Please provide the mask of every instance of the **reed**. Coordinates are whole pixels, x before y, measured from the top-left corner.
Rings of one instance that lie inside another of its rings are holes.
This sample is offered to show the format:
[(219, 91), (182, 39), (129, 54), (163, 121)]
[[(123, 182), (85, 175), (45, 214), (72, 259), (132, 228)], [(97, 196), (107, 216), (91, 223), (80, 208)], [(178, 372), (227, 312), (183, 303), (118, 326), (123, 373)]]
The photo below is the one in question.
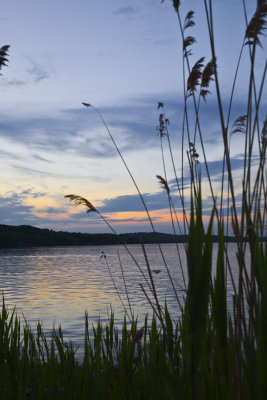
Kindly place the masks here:
[[(8, 57), (8, 52), (10, 47), (9, 45), (5, 45), (0, 48), (0, 70), (5, 66), (7, 66), (9, 61), (7, 57)], [(0, 72), (0, 76), (2, 75)]]
[[(253, 16), (248, 20), (245, 0), (242, 2), (245, 18), (244, 36), (237, 61), (226, 115), (224, 109), (220, 83), (214, 33), (213, 1), (203, 0), (203, 10), (205, 14), (210, 46), (211, 60), (206, 64), (204, 56), (195, 61), (191, 51), (197, 40), (187, 31), (195, 28), (194, 12), (190, 10), (183, 21), (180, 11), (180, 1), (172, 0), (174, 10), (177, 15), (183, 45), (182, 50), (184, 101), (184, 113), (182, 125), (181, 175), (178, 179), (168, 128), (170, 121), (166, 116), (163, 102), (157, 103), (160, 111), (158, 128), (162, 157), (163, 173), (156, 176), (168, 197), (171, 224), (174, 235), (183, 228), (183, 233), (188, 234), (187, 257), (187, 281), (184, 277), (185, 298), (183, 305), (177, 295), (177, 305), (181, 311), (178, 329), (182, 385), (186, 388), (181, 398), (267, 398), (267, 375), (263, 360), (267, 355), (265, 345), (267, 328), (264, 324), (266, 279), (267, 264), (266, 255), (266, 134), (267, 119), (263, 117), (261, 106), (267, 63), (263, 66), (261, 78), (255, 76), (255, 66), (258, 48), (262, 47), (262, 36), (266, 28), (267, 5), (265, 1), (258, 1)], [(201, 112), (205, 112), (205, 104), (211, 92), (213, 81), (217, 102), (222, 148), (222, 167), (219, 197), (214, 195), (219, 188), (213, 180), (207, 155), (204, 130), (201, 124)], [(139, 282), (144, 295), (158, 317), (170, 362), (173, 358), (171, 318), (159, 301), (144, 246), (144, 257), (150, 282), (150, 293)], [(245, 51), (249, 54), (250, 64), (248, 70), (248, 92), (244, 115), (232, 117), (239, 73)], [(231, 155), (231, 137), (238, 134), (244, 146), (241, 151), (243, 155), (242, 182), (236, 182)], [(202, 215), (202, 188), (204, 180), (208, 182), (209, 194), (214, 204), (207, 230)], [(236, 260), (230, 259), (224, 237), (225, 232), (232, 231), (237, 243)], [(211, 234), (213, 228), (217, 230), (219, 238), (216, 272), (212, 275), (212, 247)], [(172, 163), (177, 190), (170, 190), (169, 181), (173, 178), (168, 176), (166, 165), (167, 151)], [(233, 298), (232, 313), (227, 305), (227, 294), (226, 277), (228, 273), (231, 279)], [(184, 192), (184, 172), (189, 168), (191, 184), (191, 198)], [(238, 267), (238, 279), (233, 278), (233, 269), (236, 263)], [(175, 292), (175, 278), (169, 274), (170, 282)], [(183, 214), (183, 222), (175, 218), (181, 209)], [(180, 202), (178, 208), (174, 207), (174, 199), (177, 195)], [(142, 196), (131, 173), (131, 177), (142, 201)], [(120, 150), (108, 130), (110, 136), (121, 158)], [(179, 261), (178, 250), (178, 264), (184, 276), (183, 267)], [(149, 211), (145, 205), (143, 205), (150, 221)], [(195, 119), (189, 118), (189, 113), (195, 115)], [(103, 116), (97, 111), (107, 128)], [(163, 143), (167, 137), (166, 151)], [(251, 255), (247, 261), (246, 251)], [(126, 161), (122, 159), (129, 173)]]
[[(125, 296), (121, 294), (105, 257), (114, 289), (120, 297), (125, 311), (125, 318), (121, 333), (116, 326), (113, 312), (109, 318), (109, 323), (104, 328), (100, 320), (90, 331), (87, 313), (85, 317), (84, 357), (79, 363), (75, 357), (76, 348), (70, 343), (66, 344), (60, 327), (48, 338), (44, 335), (42, 325), (38, 324), (34, 334), (28, 323), (19, 321), (15, 310), (9, 313), (3, 300), (0, 321), (0, 392), (3, 399), (35, 398), (64, 399), (112, 398), (147, 399), (267, 399), (267, 249), (266, 220), (267, 216), (266, 175), (267, 120), (263, 115), (261, 104), (266, 73), (267, 63), (262, 67), (262, 77), (254, 76), (258, 48), (262, 47), (262, 35), (266, 27), (267, 2), (258, 0), (254, 14), (248, 22), (245, 0), (242, 2), (245, 16), (244, 36), (238, 56), (226, 113), (224, 108), (219, 77), (214, 33), (213, 0), (202, 0), (210, 43), (211, 60), (206, 64), (204, 56), (193, 61), (192, 48), (197, 40), (187, 31), (195, 28), (194, 11), (189, 11), (183, 20), (180, 11), (180, 1), (172, 0), (174, 11), (177, 15), (182, 42), (181, 52), (183, 69), (184, 110), (180, 135), (182, 141), (180, 177), (177, 172), (169, 130), (169, 122), (162, 102), (158, 102), (160, 142), (163, 170), (157, 177), (168, 198), (171, 225), (174, 235), (181, 231), (189, 237), (186, 246), (187, 266), (181, 266), (178, 247), (177, 265), (183, 273), (183, 298), (179, 297), (176, 276), (171, 274), (160, 245), (162, 268), (166, 270), (177, 301), (178, 319), (170, 314), (166, 300), (161, 305), (146, 249), (142, 246), (145, 268), (140, 265), (132, 254), (129, 246), (123, 245), (134, 261), (139, 273), (139, 285), (154, 314), (150, 325), (147, 317), (143, 326), (139, 328), (132, 309), (130, 296), (120, 260)], [(206, 151), (206, 140), (200, 117), (213, 85), (217, 103), (222, 147), (222, 165), (219, 196), (215, 196), (218, 187), (213, 179)], [(239, 72), (245, 50), (249, 56), (248, 84), (245, 114), (232, 117)], [(149, 210), (134, 178), (101, 113), (89, 103), (82, 103), (88, 110), (93, 109), (100, 117), (139, 195), (151, 227), (155, 231)], [(243, 153), (242, 181), (237, 183), (232, 165), (232, 135), (239, 135)], [(85, 206), (88, 212), (96, 212), (116, 235), (115, 230), (108, 221), (86, 198), (72, 194), (65, 196), (77, 206)], [(213, 204), (207, 228), (203, 216), (203, 188), (206, 182)], [(230, 259), (223, 233), (232, 231), (236, 240), (236, 259)], [(216, 229), (219, 240), (217, 251), (215, 270), (212, 270), (212, 233)], [(172, 178), (166, 167), (166, 158), (169, 154), (176, 184), (175, 191), (169, 183)], [(190, 171), (190, 195), (184, 190), (185, 171)], [(229, 289), (233, 293), (231, 306), (229, 306)], [(234, 278), (233, 269), (238, 267), (238, 277)], [(229, 273), (231, 288), (226, 284)], [(177, 217), (181, 212), (183, 216), (181, 222)]]

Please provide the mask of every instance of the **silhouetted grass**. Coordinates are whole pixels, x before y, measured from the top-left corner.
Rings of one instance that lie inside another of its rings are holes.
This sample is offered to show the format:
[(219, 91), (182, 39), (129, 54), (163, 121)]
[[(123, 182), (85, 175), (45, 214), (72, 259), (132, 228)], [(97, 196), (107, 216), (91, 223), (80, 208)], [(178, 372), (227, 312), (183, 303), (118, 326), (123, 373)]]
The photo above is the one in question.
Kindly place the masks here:
[[(180, 176), (178, 176), (168, 129), (170, 121), (166, 116), (163, 102), (157, 103), (160, 111), (158, 128), (162, 155), (163, 175), (156, 175), (168, 198), (172, 230), (175, 234), (183, 229), (183, 234), (188, 234), (187, 257), (187, 282), (184, 277), (185, 300), (183, 305), (177, 295), (177, 305), (182, 315), (176, 326), (179, 346), (178, 357), (174, 356), (174, 326), (166, 307), (159, 302), (144, 245), (143, 251), (149, 283), (145, 288), (140, 275), (140, 287), (159, 321), (171, 371), (177, 371), (174, 385), (177, 397), (188, 399), (255, 399), (267, 398), (267, 353), (267, 291), (266, 221), (267, 211), (266, 153), (267, 141), (267, 119), (262, 116), (261, 103), (267, 68), (267, 62), (262, 67), (262, 75), (255, 77), (256, 50), (262, 46), (261, 37), (266, 28), (267, 5), (265, 1), (258, 1), (253, 17), (248, 21), (245, 1), (242, 2), (245, 18), (244, 36), (237, 62), (226, 114), (223, 102), (219, 78), (214, 33), (213, 0), (203, 0), (204, 10), (210, 43), (211, 60), (205, 64), (205, 56), (193, 61), (192, 48), (197, 40), (186, 32), (195, 26), (193, 10), (188, 12), (183, 23), (180, 12), (180, 1), (172, 1), (177, 16), (183, 45), (182, 53), (184, 100), (184, 113), (182, 123), (182, 131), (178, 133), (182, 141)], [(201, 112), (205, 112), (205, 104), (211, 92), (213, 81), (216, 95), (222, 152), (222, 168), (219, 195), (215, 196), (218, 191), (218, 177), (213, 180), (208, 161), (204, 131), (200, 119)], [(236, 85), (244, 51), (249, 53), (250, 65), (246, 65), (248, 76), (247, 98), (244, 104), (244, 114), (232, 117)], [(233, 135), (238, 135), (240, 147), (239, 151), (243, 156), (243, 166), (240, 172), (242, 179), (236, 179), (232, 166), (231, 141)], [(209, 223), (206, 229), (202, 213), (202, 188), (204, 180), (209, 184), (204, 197), (210, 196), (213, 204)], [(101, 118), (138, 192), (153, 230), (155, 229), (137, 184), (118, 148), (100, 112), (93, 107)], [(216, 229), (219, 235), (216, 274), (212, 276), (212, 229)], [(237, 242), (236, 259), (230, 259), (223, 232), (232, 232)], [(175, 189), (168, 183), (173, 179), (166, 167), (166, 151), (163, 144), (167, 137), (167, 145), (176, 183)], [(176, 295), (175, 276), (171, 275), (162, 253), (162, 263), (168, 273), (171, 285)], [(234, 292), (231, 315), (226, 301), (228, 289)], [(190, 177), (190, 192), (184, 188), (185, 171), (189, 169)], [(226, 275), (230, 275), (232, 288), (226, 286)], [(178, 265), (183, 274), (183, 269), (178, 252)], [(234, 279), (233, 269), (238, 270), (238, 278)], [(179, 210), (183, 215), (183, 221), (178, 221)], [(249, 263), (244, 255), (247, 250), (250, 256)], [(178, 196), (180, 206), (174, 207), (176, 202)], [(204, 168), (201, 172), (201, 161)]]
[[(177, 15), (183, 45), (182, 51), (184, 102), (181, 137), (182, 141), (180, 176), (175, 165), (168, 128), (169, 124), (162, 101), (157, 104), (160, 111), (158, 130), (160, 134), (163, 168), (163, 173), (157, 176), (167, 196), (173, 233), (180, 232), (189, 236), (186, 246), (187, 266), (182, 266), (178, 251), (177, 264), (183, 274), (184, 303), (178, 297), (175, 276), (171, 275), (160, 245), (162, 267), (167, 271), (171, 287), (177, 299), (178, 320), (174, 320), (166, 303), (160, 303), (145, 246), (142, 247), (145, 269), (135, 259), (128, 246), (123, 245), (134, 261), (138, 271), (140, 288), (154, 312), (153, 320), (139, 329), (135, 320), (125, 278), (122, 272), (128, 307), (119, 294), (125, 310), (125, 322), (120, 336), (115, 325), (113, 313), (104, 328), (99, 320), (90, 338), (88, 316), (85, 317), (85, 335), (83, 360), (78, 364), (73, 346), (65, 343), (61, 329), (54, 330), (50, 339), (44, 335), (41, 324), (37, 324), (37, 332), (33, 334), (28, 324), (22, 325), (14, 311), (9, 315), (3, 301), (0, 323), (0, 390), (2, 399), (38, 398), (61, 399), (193, 399), (267, 399), (267, 269), (266, 218), (267, 214), (266, 175), (267, 119), (263, 120), (260, 110), (267, 63), (264, 67), (258, 88), (255, 77), (256, 49), (262, 45), (260, 38), (266, 27), (267, 3), (259, 0), (254, 15), (246, 25), (226, 114), (223, 106), (214, 38), (213, 0), (203, 0), (210, 43), (211, 60), (205, 64), (205, 57), (192, 61), (192, 47), (197, 40), (186, 32), (194, 27), (194, 11), (188, 11), (183, 23), (180, 13), (180, 1), (173, 0), (174, 11)], [(215, 188), (206, 152), (204, 131), (200, 121), (200, 114), (210, 93), (212, 81), (214, 82), (221, 134), (223, 163), (219, 195), (215, 197)], [(235, 91), (242, 55), (245, 50), (249, 52), (248, 91), (245, 114), (231, 118)], [(242, 180), (236, 181), (231, 162), (231, 135), (240, 135), (243, 157)], [(83, 103), (88, 110), (93, 109), (100, 117), (139, 195), (154, 233), (155, 228), (142, 194), (101, 113), (89, 103)], [(201, 160), (203, 164), (209, 189), (205, 196), (210, 196), (213, 204), (208, 226), (204, 224), (202, 191), (204, 181)], [(84, 197), (72, 194), (65, 196), (76, 204), (85, 206), (88, 212), (96, 212), (116, 235), (115, 230), (104, 216)], [(237, 243), (236, 259), (230, 259), (223, 233), (232, 231)], [(219, 238), (215, 273), (212, 272), (212, 230), (217, 229)], [(165, 136), (177, 187), (172, 189), (166, 166)], [(186, 167), (190, 174), (190, 191), (184, 188)], [(115, 290), (119, 292), (107, 259), (107, 265)], [(229, 289), (233, 294), (231, 308), (226, 300)], [(227, 273), (231, 279), (231, 289), (226, 284)], [(238, 278), (234, 280), (233, 269), (238, 268)], [(245, 257), (245, 250), (249, 250), (249, 264)], [(179, 208), (173, 205), (177, 196), (179, 200)], [(178, 220), (179, 210), (183, 215), (183, 220)], [(182, 269), (188, 269), (186, 279)], [(243, 2), (246, 19), (246, 8)], [(128, 328), (126, 317), (130, 323)]]
[[(188, 11), (183, 23), (180, 12), (180, 1), (172, 1), (177, 16), (183, 45), (182, 53), (184, 98), (184, 113), (182, 123), (182, 132), (177, 132), (182, 140), (180, 177), (177, 173), (169, 131), (170, 120), (166, 117), (163, 101), (158, 103), (159, 115), (159, 130), (163, 170), (163, 174), (157, 177), (168, 198), (172, 231), (188, 234), (187, 257), (187, 280), (183, 279), (185, 294), (184, 304), (176, 297), (181, 316), (176, 326), (179, 346), (178, 357), (174, 356), (174, 326), (167, 309), (159, 302), (144, 245), (143, 250), (149, 284), (145, 288), (140, 275), (140, 285), (144, 295), (159, 321), (171, 370), (177, 372), (174, 385), (177, 398), (198, 399), (218, 398), (222, 399), (267, 398), (267, 368), (263, 361), (267, 359), (266, 292), (267, 278), (266, 231), (267, 199), (266, 192), (266, 172), (267, 120), (262, 120), (261, 102), (267, 67), (267, 63), (263, 64), (261, 79), (257, 75), (258, 88), (255, 77), (256, 49), (262, 47), (261, 36), (266, 28), (267, 5), (265, 1), (258, 1), (255, 13), (248, 23), (245, 0), (243, 4), (246, 26), (234, 77), (226, 114), (224, 109), (219, 79), (214, 35), (213, 0), (203, 0), (210, 45), (211, 60), (205, 63), (205, 56), (193, 61), (192, 48), (197, 40), (188, 31), (194, 28), (194, 11)], [(217, 178), (213, 181), (208, 160), (204, 134), (205, 130), (201, 125), (200, 114), (205, 111), (205, 104), (211, 92), (213, 81), (218, 109), (219, 124), (221, 128), (222, 158), (223, 162), (219, 195), (215, 196), (218, 191)], [(234, 97), (243, 54), (247, 49), (251, 64), (247, 65), (248, 79), (248, 93), (243, 115), (234, 117), (231, 130)], [(242, 180), (237, 181), (232, 167), (231, 148), (231, 137), (239, 134), (240, 150), (243, 156)], [(210, 189), (204, 193), (212, 199), (213, 207), (208, 228), (204, 225), (201, 188), (204, 181), (203, 174)], [(212, 276), (212, 248), (211, 231), (215, 228), (220, 236), (216, 272)], [(236, 259), (230, 259), (224, 239), (224, 231), (232, 231), (237, 243)], [(126, 167), (143, 203), (143, 197), (100, 112), (93, 107), (101, 118), (116, 148)], [(233, 295), (232, 314), (226, 302), (227, 294), (226, 277), (228, 273), (231, 279)], [(175, 189), (169, 183), (173, 178), (165, 166), (168, 150), (176, 183)], [(184, 188), (184, 172), (189, 168), (190, 177), (190, 192)], [(162, 262), (167, 271), (175, 294), (177, 290), (162, 253)], [(143, 204), (151, 225), (155, 230), (147, 206)], [(234, 281), (233, 270), (238, 268), (238, 278)], [(183, 269), (178, 252), (178, 265), (183, 274)], [(177, 219), (180, 210), (183, 214), (183, 222)], [(251, 256), (248, 264), (245, 255), (246, 250)], [(180, 202), (178, 207), (173, 206), (177, 203), (177, 195)], [(167, 150), (163, 145), (167, 137)], [(204, 168), (201, 172), (201, 159)]]
[[(225, 265), (223, 231), (220, 231), (220, 242), (218, 248), (216, 273), (214, 279), (211, 274), (212, 254), (211, 234), (214, 216), (212, 216), (208, 231), (203, 235), (201, 198), (199, 194), (196, 215), (192, 209), (187, 257), (188, 277), (188, 288), (181, 318), (177, 321), (173, 320), (166, 303), (162, 306), (158, 304), (156, 308), (157, 318), (154, 316), (150, 325), (145, 319), (145, 325), (138, 330), (136, 320), (132, 319), (130, 325), (126, 323), (126, 315), (120, 335), (113, 320), (115, 315), (111, 314), (108, 325), (102, 326), (100, 320), (94, 328), (90, 337), (88, 315), (86, 314), (83, 358), (79, 363), (75, 357), (76, 350), (71, 343), (65, 343), (61, 329), (54, 329), (50, 337), (45, 336), (40, 322), (37, 326), (35, 334), (27, 323), (22, 324), (14, 310), (9, 314), (3, 300), (0, 320), (0, 398), (7, 399), (31, 398), (76, 399), (90, 398), (171, 399), (175, 398), (188, 399), (235, 399), (265, 399), (267, 370), (266, 365), (267, 270), (266, 243), (260, 242), (254, 229), (250, 228), (250, 240), (253, 244), (253, 256), (258, 292), (254, 303), (255, 315), (251, 316), (244, 314), (244, 318), (250, 317), (249, 323), (242, 324), (242, 338), (237, 326), (237, 315), (230, 315), (227, 309), (226, 300)], [(150, 272), (151, 283), (154, 291), (153, 278)]]

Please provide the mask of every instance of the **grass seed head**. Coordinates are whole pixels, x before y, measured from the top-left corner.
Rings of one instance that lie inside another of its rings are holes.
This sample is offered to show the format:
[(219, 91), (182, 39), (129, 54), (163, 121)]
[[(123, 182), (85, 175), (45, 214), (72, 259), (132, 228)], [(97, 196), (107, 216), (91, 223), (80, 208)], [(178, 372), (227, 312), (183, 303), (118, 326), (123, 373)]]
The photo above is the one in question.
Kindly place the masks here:
[[(180, 0), (173, 0), (173, 6), (176, 12), (178, 13), (178, 11), (180, 4)], [(162, 3), (166, 0), (161, 0), (161, 4)]]
[(188, 78), (187, 84), (187, 88), (188, 94), (189, 96), (193, 94), (197, 89), (197, 87), (199, 84), (200, 80), (202, 76), (202, 69), (204, 64), (203, 63), (205, 59), (205, 57), (201, 57), (195, 64), (192, 69)]
[(170, 190), (167, 182), (164, 178), (159, 175), (156, 175), (156, 176), (160, 183), (161, 187), (167, 191), (168, 195), (170, 194)]
[(165, 117), (164, 119), (164, 114), (161, 113), (159, 116), (159, 124), (157, 128), (158, 132), (159, 130), (160, 136), (161, 137), (165, 136), (167, 135), (167, 131), (166, 127), (167, 123)]
[(246, 133), (246, 129), (247, 115), (243, 115), (241, 116), (240, 116), (234, 121), (231, 133), (231, 135), (237, 133)]
[(189, 11), (186, 16), (185, 20), (184, 21), (184, 27), (183, 29), (184, 31), (189, 28), (194, 26), (195, 24), (195, 22), (193, 20), (194, 15), (194, 11)]
[(90, 202), (85, 198), (78, 195), (72, 194), (68, 195), (65, 195), (64, 197), (69, 199), (72, 203), (73, 201), (75, 206), (84, 205), (86, 208), (87, 206), (87, 213), (91, 212), (95, 212), (97, 211), (95, 207), (93, 206), (91, 202)]
[(196, 44), (196, 39), (194, 37), (190, 36), (189, 36), (185, 38), (183, 42), (183, 46), (184, 56), (191, 55), (192, 55), (192, 54), (191, 50), (188, 50), (188, 47), (194, 44), (195, 42)]
[(247, 40), (244, 45), (250, 44), (251, 45), (255, 45), (253, 44), (259, 45), (262, 47), (261, 43), (259, 39), (259, 35), (263, 35), (265, 30), (266, 30), (267, 24), (266, 18), (267, 16), (267, 6), (266, 2), (258, 2), (258, 7), (256, 11), (248, 25), (246, 30), (245, 37)]
[(215, 74), (216, 62), (217, 61), (213, 59), (209, 62), (208, 62), (204, 69), (202, 74), (201, 87), (203, 87), (208, 88), (211, 81), (215, 79), (213, 77)]
[[(0, 69), (1, 71), (2, 67), (7, 66), (7, 62), (9, 62), (8, 57), (7, 59), (8, 55), (8, 51), (10, 46), (9, 45), (5, 45), (0, 48)], [(2, 75), (1, 72), (0, 75)]]

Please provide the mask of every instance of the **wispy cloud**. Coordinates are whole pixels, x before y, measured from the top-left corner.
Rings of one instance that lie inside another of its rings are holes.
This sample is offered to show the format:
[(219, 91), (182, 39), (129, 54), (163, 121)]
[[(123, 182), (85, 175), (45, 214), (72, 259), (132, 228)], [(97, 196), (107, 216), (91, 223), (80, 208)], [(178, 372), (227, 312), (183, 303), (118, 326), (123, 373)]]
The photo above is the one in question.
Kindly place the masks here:
[(23, 157), (8, 151), (0, 150), (0, 158), (3, 159), (3, 158), (13, 160), (22, 159)]
[[(81, 107), (73, 109), (63, 109), (57, 112), (57, 115), (52, 117), (45, 115), (30, 117), (21, 116), (9, 117), (4, 114), (0, 115), (0, 137), (12, 142), (23, 144), (29, 149), (33, 149), (35, 156), (39, 151), (50, 152), (55, 151), (70, 152), (84, 157), (105, 158), (111, 158), (117, 156), (113, 145), (101, 121), (94, 112), (89, 112)], [(153, 104), (127, 105), (105, 108), (101, 111), (114, 136), (121, 150), (125, 153), (140, 149), (140, 143), (142, 143), (142, 149), (151, 148), (158, 145), (156, 138), (156, 115), (153, 111)]]
[(30, 188), (26, 189), (23, 189), (20, 193), (15, 195), (16, 197), (21, 199), (26, 196), (27, 198), (30, 194), (31, 197), (36, 198), (44, 197), (48, 195), (48, 193), (46, 192), (39, 192), (34, 189), (34, 188)]
[(42, 67), (41, 65), (32, 60), (28, 58), (27, 57), (27, 61), (29, 65), (24, 72), (23, 77), (19, 78), (15, 78), (9, 79), (4, 77), (2, 81), (2, 83), (5, 87), (14, 88), (18, 88), (23, 86), (28, 85), (33, 82), (35, 83), (39, 83), (39, 82), (49, 78), (51, 76), (51, 72)]
[(55, 172), (49, 172), (44, 170), (40, 170), (23, 166), (14, 164), (11, 164), (11, 167), (20, 172), (22, 172), (27, 175), (35, 175), (39, 177), (45, 177), (50, 176), (62, 178), (66, 175)]
[(42, 192), (38, 191), (33, 187), (28, 188), (18, 187), (16, 192), (13, 191), (9, 192), (4, 196), (0, 196), (0, 223), (10, 225), (31, 225), (39, 227), (41, 226), (56, 229), (58, 223), (58, 227), (63, 226), (63, 223), (66, 222), (67, 215), (66, 210), (62, 208), (37, 206), (35, 205), (29, 205), (29, 199), (36, 199), (34, 200), (42, 199), (40, 204), (44, 204), (49, 194), (46, 192)]
[(53, 163), (52, 161), (40, 156), (36, 154), (33, 154), (32, 157), (37, 160), (40, 161), (47, 163)]
[(53, 214), (66, 214), (66, 209), (61, 208), (49, 207), (47, 208), (46, 208), (42, 210), (44, 213)]
[(27, 69), (27, 71), (30, 75), (32, 77), (33, 81), (37, 83), (41, 81), (50, 77), (50, 73), (37, 63), (32, 60), (28, 58), (28, 63), (29, 61), (30, 65)]
[(127, 16), (131, 16), (136, 14), (137, 12), (137, 10), (131, 6), (124, 6), (126, 7), (121, 7), (117, 9), (113, 12), (114, 15)]
[(5, 85), (3, 86), (12, 87), (20, 87), (26, 85), (28, 82), (26, 80), (18, 79), (13, 79), (7, 80), (9, 79), (4, 79), (3, 84)]
[(153, 41), (150, 40), (150, 43), (157, 46), (167, 46), (171, 44), (175, 41), (175, 39), (171, 37), (167, 37), (165, 38)]
[[(9, 140), (24, 144), (36, 153), (41, 150), (46, 151), (69, 152), (78, 154), (82, 157), (111, 158), (116, 156), (116, 152), (102, 123), (93, 110), (78, 107), (71, 109), (62, 109), (52, 116), (46, 115), (31, 117), (18, 116), (14, 115), (7, 117), (3, 112), (0, 116), (0, 137), (4, 137)], [(170, 121), (170, 136), (181, 135), (182, 128), (183, 103), (178, 101), (176, 95), (162, 94), (151, 96), (146, 96), (124, 104), (103, 107), (100, 111), (107, 123), (121, 151), (125, 153), (148, 148), (158, 147), (157, 132), (156, 128), (158, 120), (157, 102), (163, 100), (165, 104), (166, 115)], [(211, 99), (201, 107), (205, 108), (205, 115), (200, 115), (200, 121), (203, 128), (203, 135), (206, 144), (220, 144), (222, 140), (218, 119), (216, 102)], [(240, 115), (243, 111), (241, 103), (233, 106), (233, 115)], [(189, 116), (190, 121), (194, 122), (194, 118)]]
[[(1, 143), (10, 144), (0, 150), (0, 157), (10, 166), (23, 176), (24, 182), (27, 177), (30, 182), (40, 182), (40, 178), (48, 178), (45, 184), (53, 177), (58, 179), (57, 188), (69, 181), (71, 185), (64, 188), (62, 196), (77, 190), (78, 184), (87, 185), (110, 181), (113, 170), (101, 169), (104, 164), (103, 160), (113, 161), (112, 158), (118, 157), (111, 141), (101, 121), (93, 110), (88, 110), (78, 105), (77, 108), (59, 110), (52, 115), (26, 116), (14, 114), (9, 117), (3, 113), (0, 114), (0, 133)], [(172, 94), (146, 96), (120, 104), (104, 107), (100, 109), (118, 145), (124, 156), (136, 156), (135, 152), (145, 160), (149, 150), (159, 149), (159, 139), (156, 128), (158, 121), (157, 101), (164, 101), (166, 114), (170, 121), (170, 134), (175, 151), (180, 148), (183, 116), (183, 104)], [(0, 199), (1, 215), (2, 223), (22, 224), (24, 223), (61, 229), (64, 225), (69, 230), (81, 223), (85, 232), (87, 219), (84, 213), (71, 212), (67, 205), (64, 218), (64, 210), (61, 205), (58, 210), (54, 207), (44, 208), (36, 215), (36, 208), (25, 203), (25, 199), (30, 197), (34, 199), (41, 196), (45, 199), (47, 195), (39, 190), (21, 188), (16, 196), (11, 193)], [(143, 216), (126, 216), (118, 219), (118, 213), (143, 213), (144, 209), (138, 195), (123, 195), (114, 197), (109, 185), (110, 197), (103, 195), (101, 199), (96, 193), (90, 201), (98, 200), (96, 207), (115, 223), (137, 221), (143, 224)], [(212, 182), (220, 187), (222, 166), (221, 151), (217, 157), (213, 149), (222, 142), (217, 118), (216, 103), (210, 98), (205, 106), (207, 115), (200, 118), (205, 142), (213, 151), (208, 154)], [(153, 175), (156, 185), (155, 193), (144, 193), (144, 199), (150, 212), (167, 212), (169, 205), (166, 193), (159, 188)], [(232, 171), (237, 174), (242, 167), (242, 155), (237, 153), (238, 147), (233, 146)], [(176, 184), (172, 176), (169, 183), (178, 211), (182, 210), (178, 200)], [(190, 193), (190, 181), (189, 170), (186, 169), (184, 183), (186, 194)], [(206, 183), (206, 174), (201, 151), (197, 148), (200, 155), (200, 166), (202, 173), (203, 183)], [(90, 224), (95, 224), (99, 230), (104, 227), (98, 218), (90, 216)], [(243, 104), (239, 103), (233, 107), (233, 115), (241, 115)], [(209, 214), (211, 202), (208, 193), (204, 206)], [(60, 157), (64, 158), (67, 153), (67, 163), (60, 166)], [(161, 161), (155, 159), (155, 164), (160, 174)], [(75, 169), (77, 165), (82, 165), (77, 175)], [(195, 120), (190, 119), (194, 128)], [(244, 139), (237, 137), (238, 142)]]
[[(144, 208), (139, 195), (135, 194), (137, 195), (132, 195), (120, 196), (113, 198), (101, 200), (105, 205), (98, 207), (98, 209), (101, 213), (126, 212), (143, 212)], [(168, 199), (166, 193), (163, 191), (151, 194), (147, 193), (142, 195), (147, 206), (150, 211), (164, 209), (168, 208)]]
[(42, 193), (35, 193), (33, 189), (29, 188), (30, 189), (24, 189), (17, 193), (12, 192), (8, 194), (4, 197), (5, 196), (0, 196), (0, 220), (2, 224), (18, 225), (19, 224), (33, 224), (37, 222), (33, 212), (34, 212), (34, 207), (32, 206), (22, 204), (29, 195), (34, 196), (42, 196), (46, 194)]

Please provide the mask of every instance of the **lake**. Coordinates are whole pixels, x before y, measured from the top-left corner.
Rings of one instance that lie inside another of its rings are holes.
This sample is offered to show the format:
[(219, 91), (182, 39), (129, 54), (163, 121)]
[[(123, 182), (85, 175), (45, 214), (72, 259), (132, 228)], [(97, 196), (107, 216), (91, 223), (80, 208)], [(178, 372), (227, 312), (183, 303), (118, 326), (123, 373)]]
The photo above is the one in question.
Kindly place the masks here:
[[(144, 279), (128, 252), (121, 246), (82, 246), (80, 247), (49, 247), (21, 249), (0, 249), (0, 288), (3, 292), (6, 303), (10, 311), (15, 305), (19, 316), (24, 316), (33, 328), (38, 320), (43, 322), (44, 331), (49, 332), (53, 326), (57, 327), (60, 323), (66, 340), (71, 340), (76, 344), (82, 345), (84, 330), (84, 315), (87, 310), (90, 324), (97, 323), (99, 317), (106, 323), (111, 306), (114, 311), (116, 322), (120, 327), (123, 321), (124, 312), (108, 271), (107, 261), (123, 301), (127, 306), (127, 299), (118, 254), (119, 254), (132, 307), (141, 327), (147, 312), (151, 317), (151, 309), (140, 287), (140, 283), (146, 286)], [(171, 313), (174, 319), (179, 318), (179, 308), (165, 267), (157, 245), (152, 244), (145, 247), (160, 300), (164, 304), (165, 295)], [(177, 292), (182, 302), (184, 294), (182, 273), (179, 267), (177, 249), (175, 244), (163, 244), (162, 249), (170, 272), (173, 277)], [(129, 245), (128, 248), (148, 278), (148, 274), (141, 246), (137, 245)], [(182, 263), (186, 267), (184, 244), (179, 244), (179, 250)], [(232, 243), (228, 247), (231, 260), (235, 259), (236, 245)], [(228, 280), (229, 300), (231, 302), (232, 286)], [(214, 243), (214, 253), (218, 246)], [(101, 257), (103, 251), (106, 257)]]

